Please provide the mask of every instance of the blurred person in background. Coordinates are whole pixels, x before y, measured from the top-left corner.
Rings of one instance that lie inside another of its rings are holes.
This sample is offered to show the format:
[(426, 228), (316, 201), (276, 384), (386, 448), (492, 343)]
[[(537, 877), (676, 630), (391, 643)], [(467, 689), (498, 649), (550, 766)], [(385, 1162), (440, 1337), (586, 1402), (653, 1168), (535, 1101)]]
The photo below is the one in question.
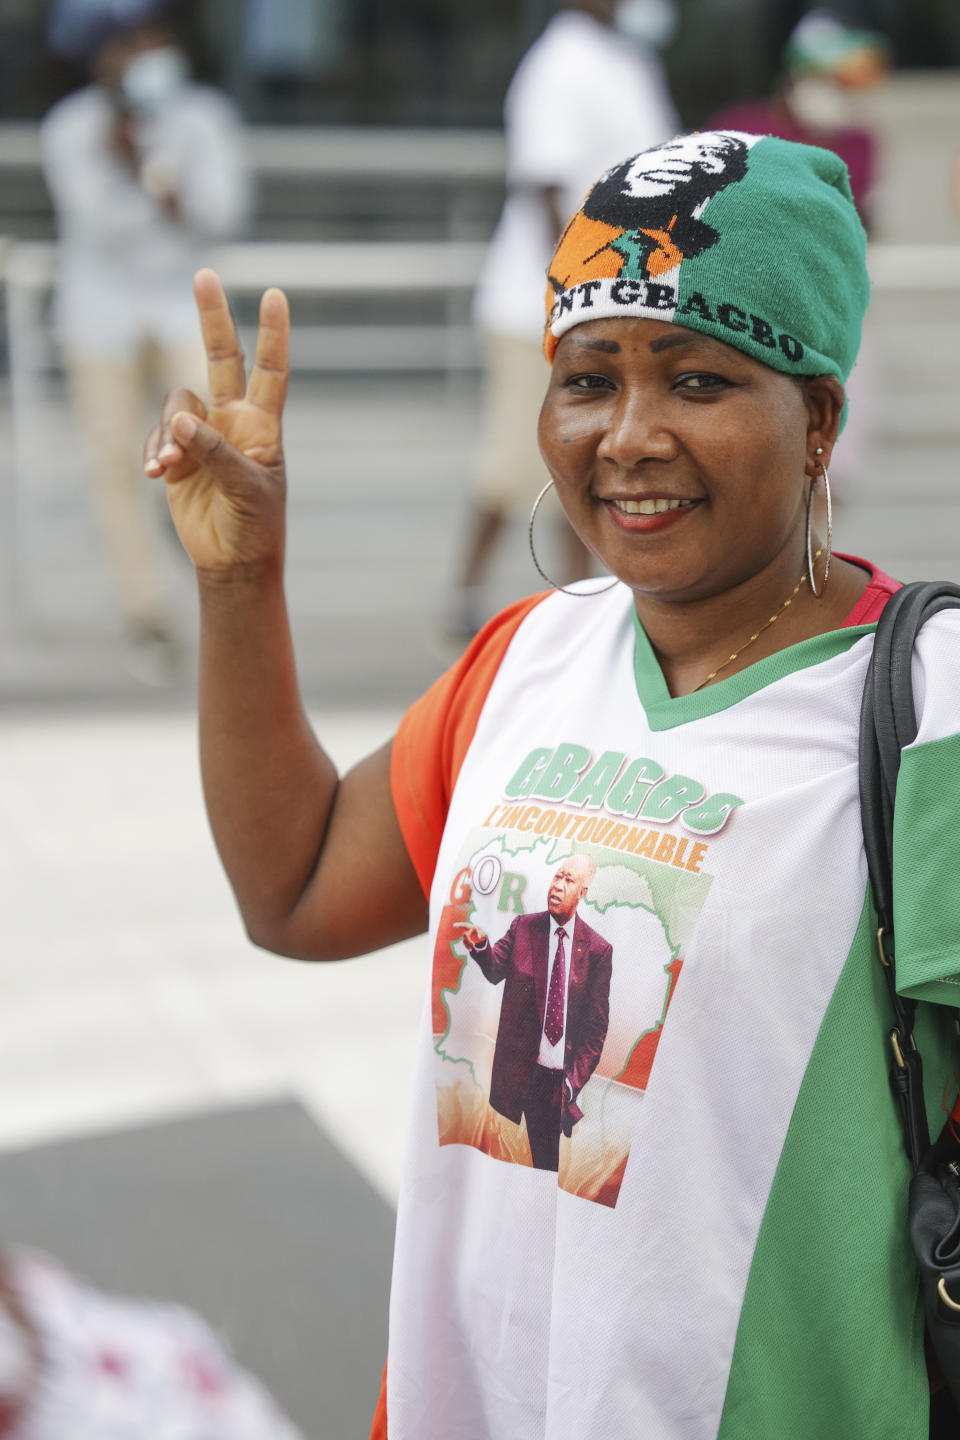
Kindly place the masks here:
[(858, 118), (852, 97), (874, 88), (887, 78), (891, 65), (890, 43), (878, 32), (851, 28), (826, 9), (816, 9), (803, 16), (791, 34), (783, 52), (781, 77), (773, 95), (767, 99), (740, 102), (719, 110), (708, 121), (711, 127), (767, 134), (829, 149), (845, 160), (855, 201), (862, 222), (869, 233), (871, 200), (878, 169), (877, 142), (873, 130)]
[[(871, 228), (871, 210), (880, 164), (876, 133), (856, 115), (855, 97), (882, 84), (891, 70), (890, 42), (878, 32), (851, 27), (829, 10), (817, 8), (804, 15), (793, 30), (783, 51), (780, 82), (770, 99), (737, 102), (713, 114), (706, 123), (712, 129), (744, 131), (819, 146), (837, 153), (846, 163), (856, 209), (869, 236)], [(856, 365), (847, 383), (851, 398), (850, 419), (834, 461), (833, 478), (837, 483), (837, 499), (842, 501), (844, 489), (855, 484), (865, 470), (871, 425), (871, 368), (869, 336), (865, 336)]]
[(339, 0), (246, 0), (244, 20), (244, 62), (257, 87), (260, 112), (275, 122), (294, 123), (310, 120), (311, 85), (343, 61), (346, 13)]
[(159, 1440), (303, 1440), (259, 1382), (239, 1368), (219, 1337), (192, 1311), (170, 1303), (113, 1296), (97, 1290), (43, 1254), (12, 1247), (0, 1251), (0, 1440)]
[[(462, 649), (485, 619), (483, 585), (507, 518), (513, 510), (527, 511), (548, 477), (536, 444), (536, 417), (543, 394), (542, 315), (546, 269), (558, 236), (597, 174), (620, 159), (625, 149), (646, 149), (675, 133), (678, 123), (658, 51), (670, 38), (676, 15), (667, 0), (576, 0), (561, 7), (520, 62), (505, 97), (504, 121), (507, 156), (507, 198), (480, 276), (474, 304), (474, 320), (481, 334), (486, 366), (485, 422), (479, 470), (460, 570), (445, 620), (443, 642)], [(588, 554), (572, 530), (565, 533), (567, 579), (583, 578), (588, 572)]]
[(243, 227), (250, 204), (242, 128), (234, 106), (218, 91), (190, 82), (188, 62), (167, 19), (164, 0), (60, 0), (50, 18), (49, 39), (54, 52), (85, 63), (92, 82), (56, 104), (42, 122), (42, 162), (58, 228), (59, 254), (55, 322), (73, 402), (89, 454), (99, 524), (122, 611), (132, 669), (151, 683), (173, 683), (180, 668), (180, 649), (163, 584), (157, 531), (137, 463), (138, 416), (154, 382), (162, 391), (185, 373), (202, 377), (203, 353), (189, 298), (189, 280), (211, 241), (232, 236)]

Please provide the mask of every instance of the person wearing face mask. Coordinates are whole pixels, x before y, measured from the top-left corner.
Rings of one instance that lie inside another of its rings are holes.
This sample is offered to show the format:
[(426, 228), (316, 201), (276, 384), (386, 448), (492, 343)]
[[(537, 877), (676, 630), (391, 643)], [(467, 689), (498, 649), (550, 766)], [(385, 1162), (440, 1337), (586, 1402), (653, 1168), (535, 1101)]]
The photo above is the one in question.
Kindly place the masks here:
[[(707, 123), (711, 129), (746, 131), (819, 146), (837, 153), (847, 166), (854, 202), (863, 225), (870, 234), (872, 204), (880, 163), (875, 132), (857, 118), (854, 97), (881, 84), (890, 71), (890, 44), (877, 32), (851, 28), (828, 10), (816, 8), (805, 14), (792, 32), (783, 52), (781, 81), (771, 99), (736, 103), (712, 115)], [(852, 395), (851, 418), (833, 468), (840, 504), (848, 490), (856, 488), (867, 472), (873, 409), (873, 369), (869, 336), (862, 346), (847, 387)]]
[(131, 668), (145, 681), (170, 684), (179, 669), (179, 649), (163, 583), (157, 534), (136, 469), (137, 414), (153, 383), (165, 390), (172, 375), (201, 374), (202, 356), (195, 316), (186, 301), (190, 277), (211, 243), (240, 231), (249, 210), (249, 189), (241, 126), (232, 103), (216, 90), (190, 82), (187, 60), (157, 0), (64, 0), (52, 13), (49, 38), (55, 52), (86, 63), (91, 82), (55, 105), (42, 122), (41, 139), (44, 172), (60, 239), (54, 319), (73, 402), (90, 455), (95, 504), (106, 556), (121, 609)]
[(738, 102), (713, 114), (707, 123), (711, 129), (733, 129), (821, 146), (838, 154), (847, 166), (857, 211), (869, 234), (871, 195), (876, 182), (877, 148), (873, 132), (859, 121), (852, 103), (853, 96), (880, 85), (890, 70), (890, 45), (878, 32), (853, 29), (825, 9), (814, 9), (804, 15), (792, 32), (783, 52), (781, 80), (773, 96), (766, 100)]
[[(485, 358), (485, 415), (479, 467), (459, 570), (443, 624), (443, 645), (462, 649), (483, 619), (483, 586), (509, 515), (528, 508), (545, 478), (533, 424), (542, 383), (540, 348), (544, 269), (561, 230), (597, 174), (622, 157), (624, 146), (645, 149), (671, 136), (679, 126), (657, 49), (669, 40), (675, 16), (668, 0), (574, 0), (562, 5), (519, 64), (503, 104), (507, 156), (507, 197), (478, 282), (473, 311)], [(566, 539), (568, 573), (586, 575), (588, 556), (572, 533)]]

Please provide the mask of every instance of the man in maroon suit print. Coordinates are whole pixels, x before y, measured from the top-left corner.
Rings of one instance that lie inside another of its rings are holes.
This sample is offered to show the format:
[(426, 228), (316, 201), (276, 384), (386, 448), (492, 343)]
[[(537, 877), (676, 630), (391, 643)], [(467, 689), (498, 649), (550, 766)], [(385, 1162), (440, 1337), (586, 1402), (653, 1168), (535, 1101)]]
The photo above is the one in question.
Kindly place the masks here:
[(517, 1125), (524, 1116), (534, 1167), (558, 1171), (560, 1133), (569, 1136), (583, 1113), (576, 1099), (598, 1063), (608, 1029), (612, 947), (576, 913), (596, 872), (591, 857), (579, 853), (562, 861), (549, 886), (546, 911), (515, 918), (505, 936), (493, 946), (480, 928), (468, 925), (462, 935), (470, 954), (491, 984), (505, 983), (492, 1070), (490, 1105)]

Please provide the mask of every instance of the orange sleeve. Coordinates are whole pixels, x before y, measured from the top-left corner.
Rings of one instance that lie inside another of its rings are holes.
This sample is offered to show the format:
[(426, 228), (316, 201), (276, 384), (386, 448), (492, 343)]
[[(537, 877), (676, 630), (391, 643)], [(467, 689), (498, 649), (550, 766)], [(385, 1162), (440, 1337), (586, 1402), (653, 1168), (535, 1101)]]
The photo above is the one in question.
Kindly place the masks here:
[(425, 894), (428, 898), (452, 791), (494, 678), (519, 625), (545, 595), (539, 594), (515, 603), (493, 618), (474, 639), (463, 655), (404, 715), (393, 742), (391, 760), (391, 790), (404, 841)]
[(382, 1378), (379, 1396), (370, 1436), (370, 1440), (388, 1440), (386, 1406), (387, 1367), (385, 1363)]

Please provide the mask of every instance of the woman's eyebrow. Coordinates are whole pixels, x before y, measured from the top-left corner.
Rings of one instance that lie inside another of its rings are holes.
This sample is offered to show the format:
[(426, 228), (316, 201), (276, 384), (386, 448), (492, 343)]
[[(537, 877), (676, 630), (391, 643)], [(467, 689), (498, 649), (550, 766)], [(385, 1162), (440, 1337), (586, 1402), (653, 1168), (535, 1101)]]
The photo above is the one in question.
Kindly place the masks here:
[(577, 346), (582, 348), (611, 354), (620, 352), (621, 347), (618, 342), (605, 339), (590, 339), (575, 337)]

